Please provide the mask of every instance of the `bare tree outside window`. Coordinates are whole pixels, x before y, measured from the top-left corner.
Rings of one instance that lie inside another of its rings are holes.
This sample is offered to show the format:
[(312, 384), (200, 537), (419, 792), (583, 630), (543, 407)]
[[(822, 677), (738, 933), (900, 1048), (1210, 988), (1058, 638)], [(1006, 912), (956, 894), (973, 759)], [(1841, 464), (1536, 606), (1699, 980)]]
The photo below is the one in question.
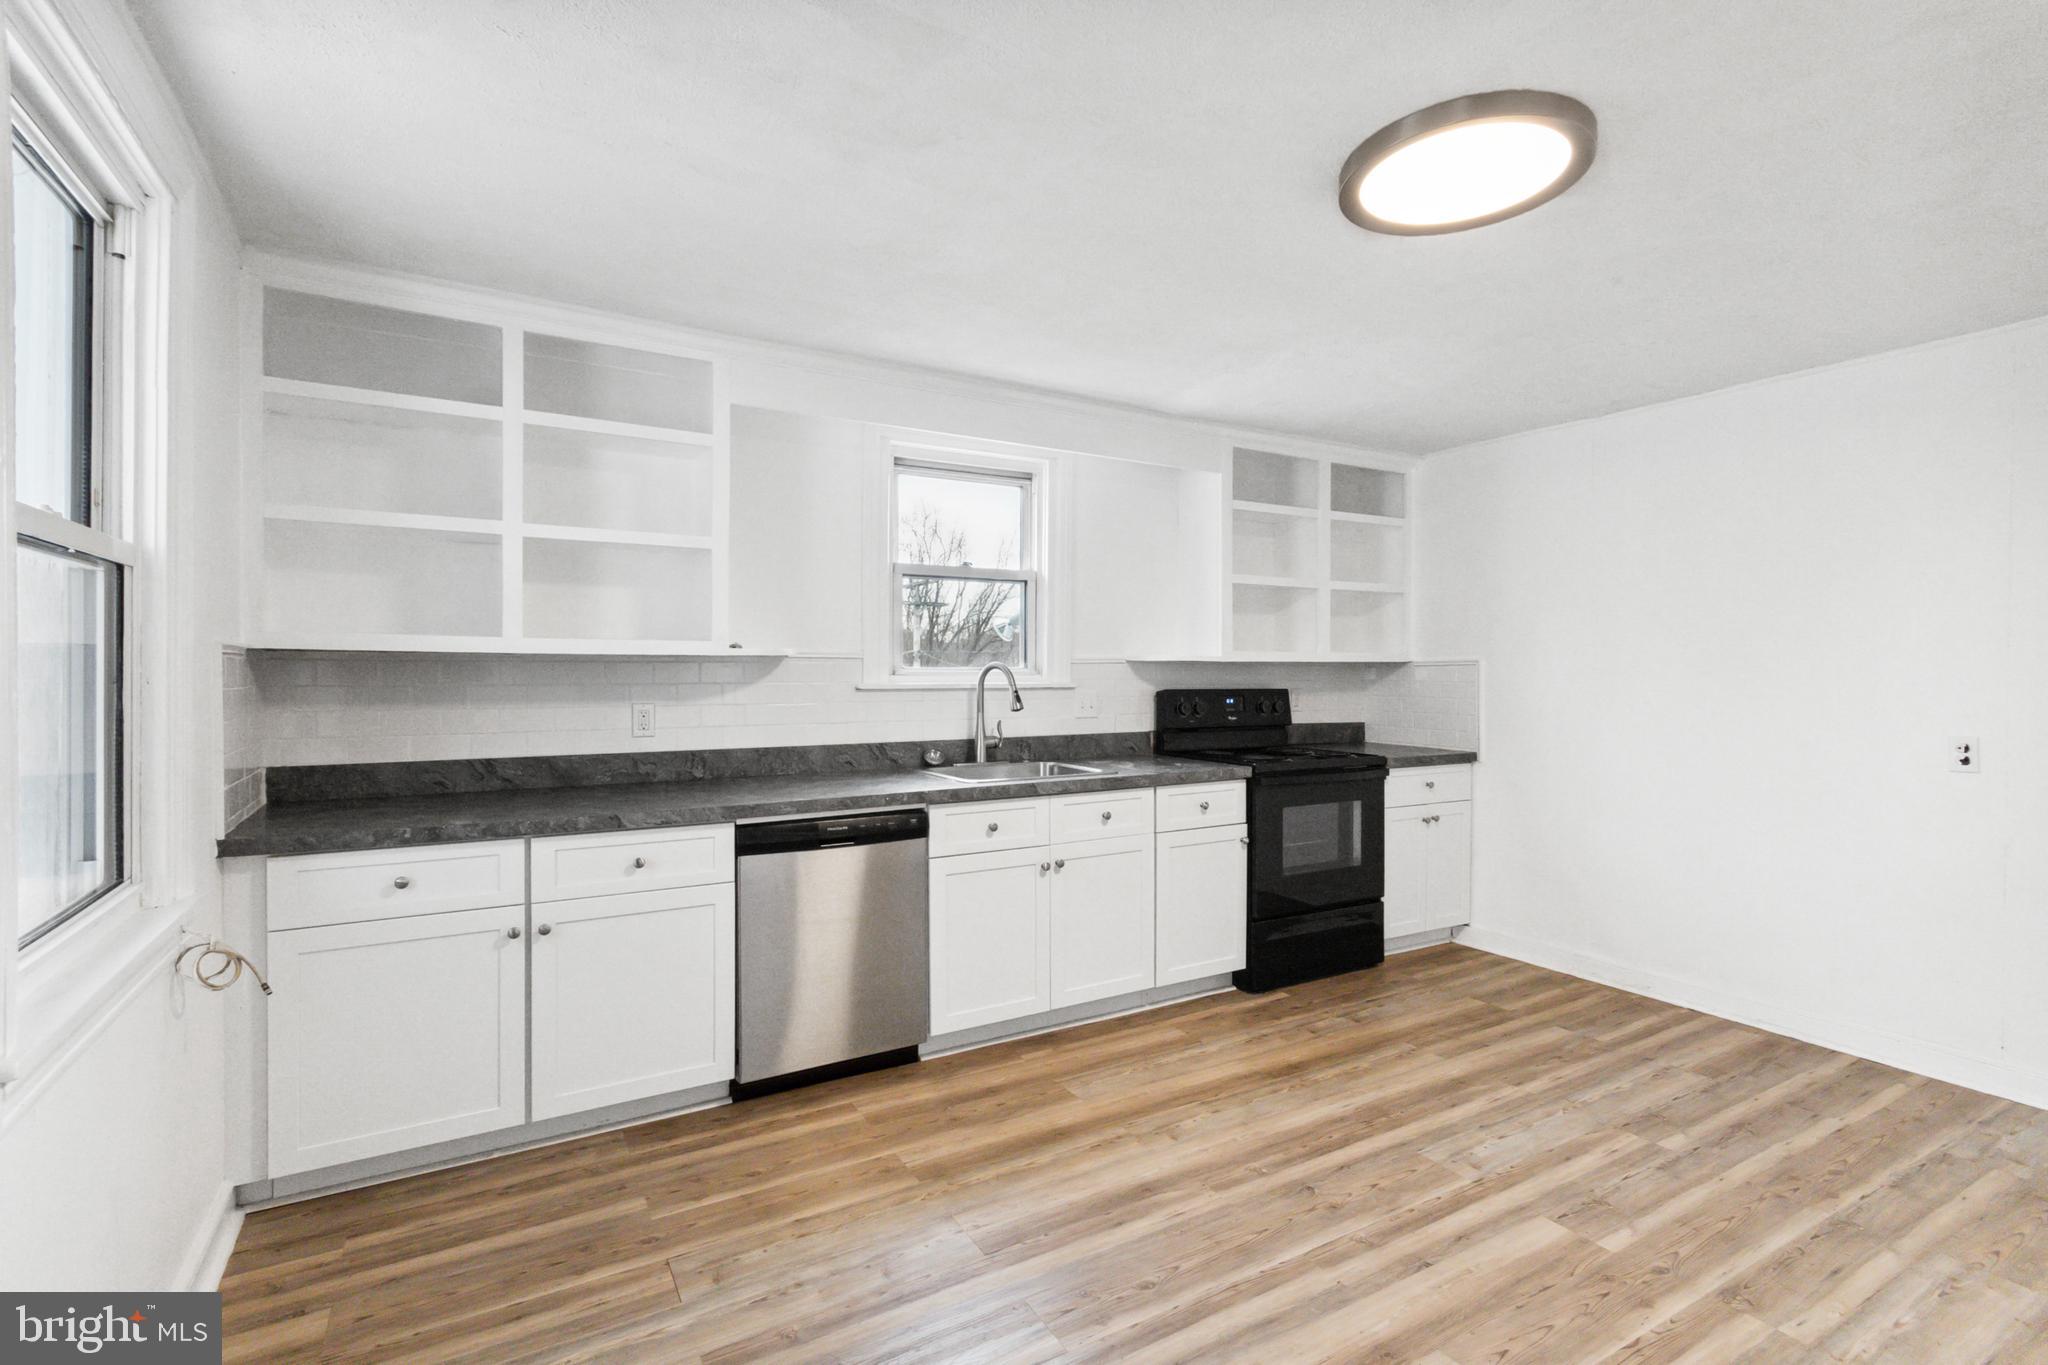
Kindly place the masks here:
[(897, 661), (898, 670), (974, 669), (995, 661), (1020, 669), (1032, 665), (1029, 635), (1034, 575), (1028, 562), (1030, 479), (900, 464), (896, 472), (897, 508), (896, 547), (899, 602)]

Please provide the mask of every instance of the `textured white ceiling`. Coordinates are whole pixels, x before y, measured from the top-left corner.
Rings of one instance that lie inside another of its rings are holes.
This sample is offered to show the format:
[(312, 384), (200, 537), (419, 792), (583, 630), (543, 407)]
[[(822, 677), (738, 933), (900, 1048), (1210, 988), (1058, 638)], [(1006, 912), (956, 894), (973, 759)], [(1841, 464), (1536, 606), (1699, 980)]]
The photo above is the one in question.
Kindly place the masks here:
[[(2048, 5), (2035, 0), (1499, 0), (695, 0), (134, 0), (137, 15), (209, 144), (246, 236), (257, 244), (504, 288), (723, 331), (983, 375), (1195, 416), (1422, 452), (2048, 313)], [(1601, 120), (1601, 155), (1582, 184), (1538, 212), (1466, 235), (1391, 239), (1353, 228), (1333, 203), (1336, 170), (1357, 141), (1397, 115), (1460, 93), (1517, 86), (1557, 89), (1589, 102)]]

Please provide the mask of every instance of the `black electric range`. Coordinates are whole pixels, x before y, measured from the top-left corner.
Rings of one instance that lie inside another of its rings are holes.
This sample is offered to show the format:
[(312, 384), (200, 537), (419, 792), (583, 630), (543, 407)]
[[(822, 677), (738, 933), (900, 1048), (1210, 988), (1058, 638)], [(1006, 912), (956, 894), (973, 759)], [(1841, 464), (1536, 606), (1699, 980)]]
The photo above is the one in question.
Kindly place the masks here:
[(1248, 787), (1247, 963), (1232, 979), (1241, 990), (1260, 991), (1378, 965), (1384, 958), (1384, 757), (1329, 747), (1287, 743), (1292, 707), (1285, 689), (1168, 690), (1155, 694), (1155, 750), (1164, 754), (1239, 764), (1253, 771)]

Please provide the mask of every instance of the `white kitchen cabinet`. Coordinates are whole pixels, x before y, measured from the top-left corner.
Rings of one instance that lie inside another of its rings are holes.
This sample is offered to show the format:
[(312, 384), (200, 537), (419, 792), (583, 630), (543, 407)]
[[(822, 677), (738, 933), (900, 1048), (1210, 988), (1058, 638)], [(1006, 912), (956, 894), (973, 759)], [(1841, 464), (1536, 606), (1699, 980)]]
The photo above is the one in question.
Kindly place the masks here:
[(1393, 940), (1420, 933), (1429, 927), (1428, 883), (1430, 826), (1425, 822), (1430, 808), (1421, 806), (1393, 807), (1386, 810), (1384, 861), (1384, 938)]
[(1156, 839), (1155, 984), (1162, 986), (1243, 969), (1246, 961), (1248, 836), (1244, 824), (1161, 832)]
[(271, 932), (268, 936), (269, 976), (276, 993), (269, 1002), (269, 1175), (277, 1177), (509, 1127), (525, 1121), (525, 954), (523, 906), (512, 906), (369, 920)]
[(1146, 834), (1053, 845), (1050, 908), (1050, 1005), (1056, 1008), (1143, 990), (1154, 984), (1154, 839)]
[(1389, 940), (1470, 923), (1471, 892), (1472, 770), (1468, 764), (1402, 770), (1389, 777), (1385, 823), (1385, 936)]
[(1469, 923), (1471, 898), (1471, 802), (1430, 806), (1427, 840), (1427, 904), (1425, 928), (1440, 929)]
[[(734, 1073), (735, 904), (733, 883), (600, 896), (535, 904), (532, 961), (532, 1119), (545, 1119), (728, 1080)], [(722, 827), (727, 840), (726, 877), (731, 878), (730, 827)]]
[(1041, 847), (931, 858), (929, 865), (931, 1032), (935, 1036), (1042, 1012), (1050, 1008), (1051, 852)]

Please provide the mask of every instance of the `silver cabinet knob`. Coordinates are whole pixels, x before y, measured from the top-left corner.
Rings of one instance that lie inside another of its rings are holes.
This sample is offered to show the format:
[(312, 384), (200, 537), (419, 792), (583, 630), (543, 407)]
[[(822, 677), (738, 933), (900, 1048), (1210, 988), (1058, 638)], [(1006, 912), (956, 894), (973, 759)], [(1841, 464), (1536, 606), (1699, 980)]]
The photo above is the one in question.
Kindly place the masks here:
[(1241, 836), (1239, 841), (1242, 846), (1246, 846), (1248, 847), (1251, 841), (1248, 836)]
[(1425, 780), (1425, 787), (1428, 789), (1433, 789), (1436, 785), (1435, 780)]
[(1052, 866), (1050, 862), (1041, 862), (1040, 866), (1040, 870), (1042, 873), (1050, 871)]
[(515, 940), (521, 938), (521, 930), (516, 926), (508, 929), (506, 932), (508, 939)]
[(637, 870), (645, 868), (646, 864), (645, 858), (636, 856), (633, 861), (632, 867)]
[(552, 933), (552, 924), (544, 923), (537, 927), (537, 933), (542, 936), (546, 936)]
[(1055, 859), (1053, 865), (1055, 870), (1062, 870), (1066, 864), (1065, 859)]
[(999, 828), (998, 822), (990, 821), (987, 826), (987, 833), (992, 834), (996, 833)]
[(400, 875), (394, 878), (393, 885), (396, 889), (401, 890), (407, 889), (411, 883), (409, 877)]
[(1101, 817), (1102, 821), (1107, 822), (1111, 821), (1113, 817), (1111, 811), (1106, 810), (1101, 812)]
[(1210, 811), (1210, 802), (1206, 800), (1199, 802), (1199, 810), (1204, 813)]

